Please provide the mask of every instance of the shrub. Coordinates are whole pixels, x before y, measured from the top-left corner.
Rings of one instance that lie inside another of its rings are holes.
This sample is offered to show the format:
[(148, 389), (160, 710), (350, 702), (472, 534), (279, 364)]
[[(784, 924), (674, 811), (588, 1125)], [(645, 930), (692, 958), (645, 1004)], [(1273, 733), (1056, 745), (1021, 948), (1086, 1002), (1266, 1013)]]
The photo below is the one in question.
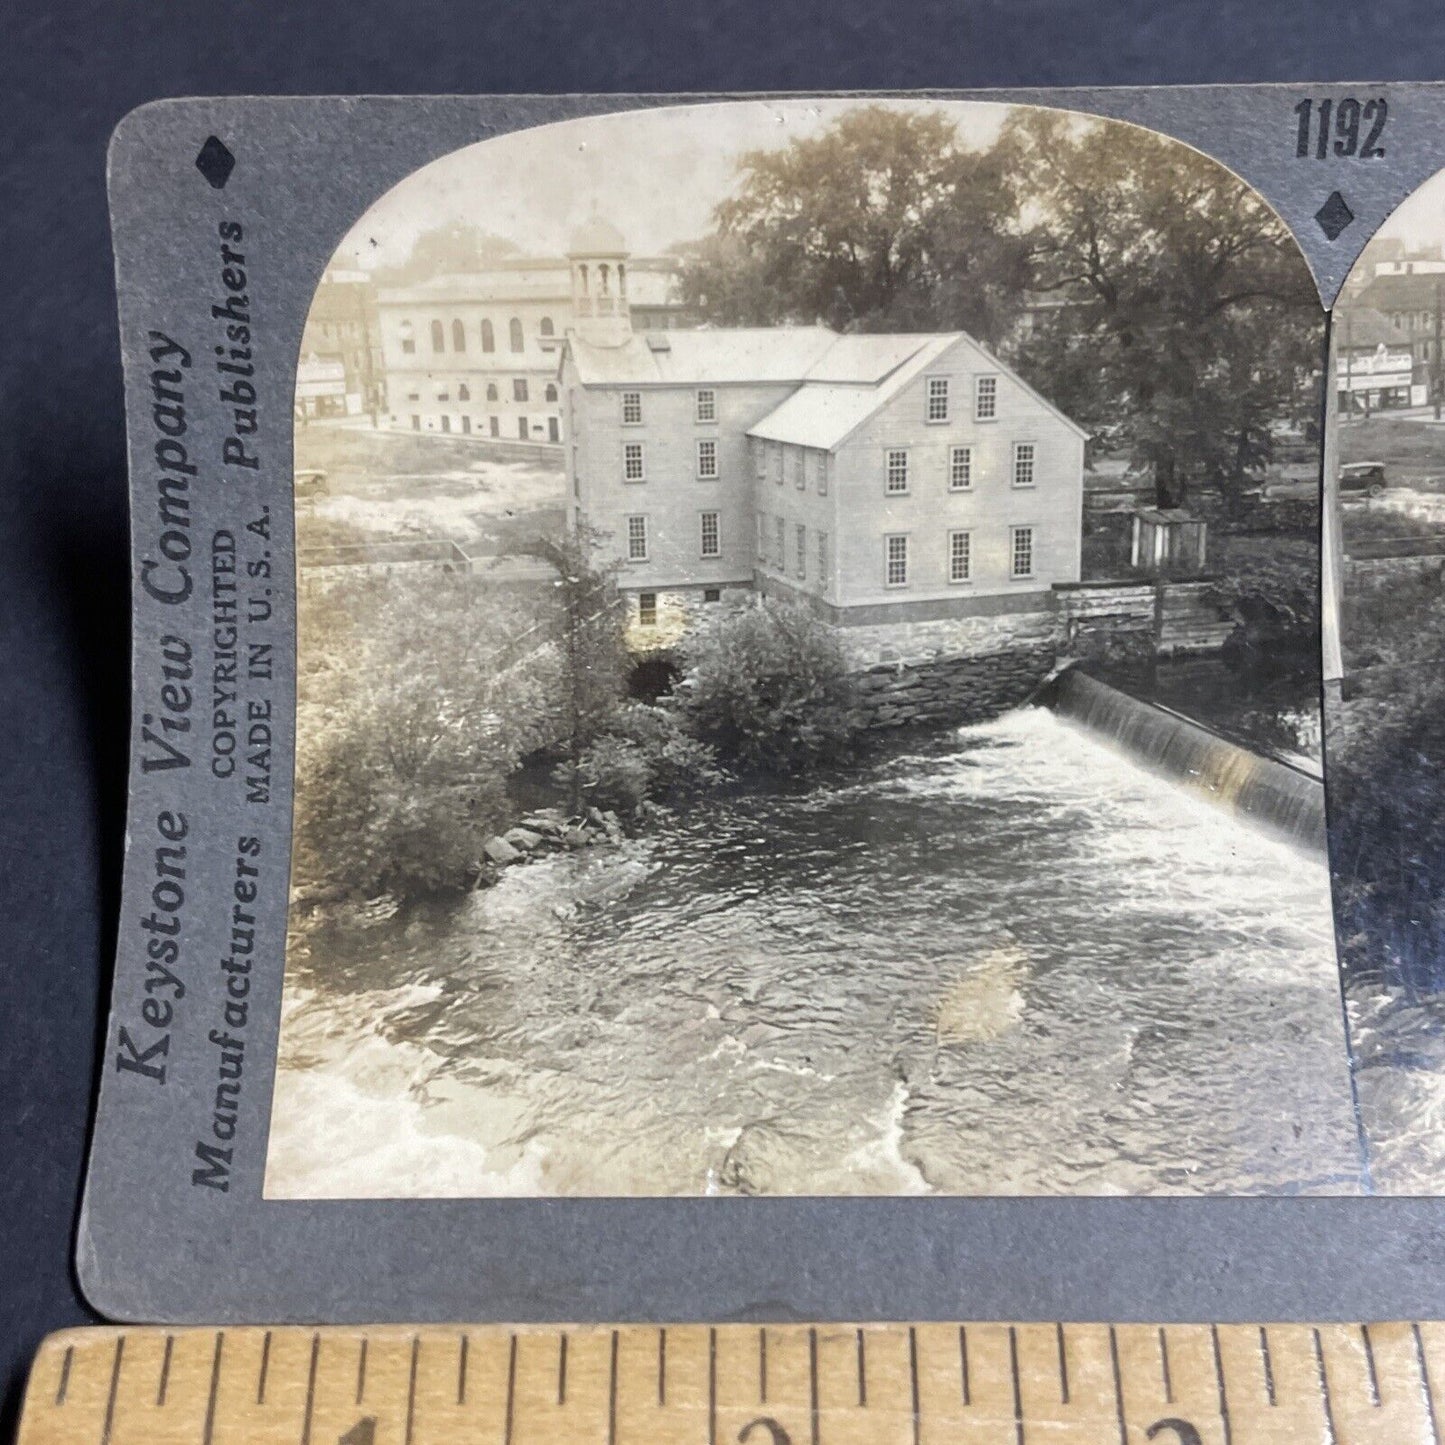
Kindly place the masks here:
[(850, 752), (861, 728), (855, 689), (840, 645), (831, 629), (801, 605), (766, 600), (757, 606), (711, 619), (684, 643), (685, 705), (692, 732), (744, 766), (785, 773), (801, 772)]
[(632, 812), (645, 800), (676, 800), (695, 794), (724, 781), (713, 748), (688, 734), (674, 711), (635, 702), (621, 710), (607, 733), (595, 740), (584, 752), (576, 765), (582, 794), (596, 806)]

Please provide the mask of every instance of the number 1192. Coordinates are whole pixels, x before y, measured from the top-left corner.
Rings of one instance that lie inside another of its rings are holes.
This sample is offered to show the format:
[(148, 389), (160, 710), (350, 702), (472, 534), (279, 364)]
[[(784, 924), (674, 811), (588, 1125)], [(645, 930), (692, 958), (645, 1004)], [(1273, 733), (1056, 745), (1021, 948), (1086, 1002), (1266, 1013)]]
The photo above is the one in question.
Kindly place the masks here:
[(1293, 108), (1298, 120), (1296, 156), (1300, 158), (1311, 157), (1322, 160), (1331, 155), (1367, 159), (1382, 158), (1385, 153), (1381, 140), (1389, 111), (1385, 98), (1370, 99), (1363, 102), (1349, 96), (1337, 101), (1304, 99)]

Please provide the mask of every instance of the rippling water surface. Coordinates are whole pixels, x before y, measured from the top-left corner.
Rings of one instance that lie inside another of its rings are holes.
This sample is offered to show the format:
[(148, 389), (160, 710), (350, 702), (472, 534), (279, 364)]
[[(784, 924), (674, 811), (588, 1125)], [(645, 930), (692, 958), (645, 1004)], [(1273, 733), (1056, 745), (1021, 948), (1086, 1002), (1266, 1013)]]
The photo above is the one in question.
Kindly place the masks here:
[(320, 935), (290, 961), (267, 1185), (272, 1197), (532, 1194), (1357, 1192), (1361, 1183), (1324, 866), (1141, 770), (1046, 711), (1024, 711), (896, 753), (843, 782), (711, 801), (640, 839), (516, 867), (459, 906), (409, 921)]

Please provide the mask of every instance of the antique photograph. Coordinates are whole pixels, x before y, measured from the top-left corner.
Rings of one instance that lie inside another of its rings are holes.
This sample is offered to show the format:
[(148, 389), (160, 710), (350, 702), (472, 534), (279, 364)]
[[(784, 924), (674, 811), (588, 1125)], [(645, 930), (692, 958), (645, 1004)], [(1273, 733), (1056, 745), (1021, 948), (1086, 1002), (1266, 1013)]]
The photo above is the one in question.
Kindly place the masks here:
[[(1272, 207), (1232, 172), (1190, 147), (1139, 127), (1046, 108), (972, 102), (795, 98), (635, 110), (502, 135), (440, 158), (381, 195), (340, 241), (316, 288), (297, 361), (294, 426), (298, 625), (295, 808), (285, 987), (266, 1176), (269, 1199), (566, 1196), (1357, 1194), (1384, 1183), (1362, 1135), (1348, 1029), (1415, 1074), (1436, 1042), (1418, 952), (1350, 950), (1350, 1018), (1341, 995), (1324, 831), (1320, 541), (1326, 318), (1304, 257)], [(1365, 814), (1388, 806), (1373, 779), (1392, 740), (1438, 726), (1417, 661), (1445, 632), (1394, 621), (1438, 612), (1445, 461), (1438, 468), (1441, 240), (1429, 207), (1367, 251), (1335, 333), (1348, 574), (1344, 731)], [(1398, 910), (1409, 868), (1383, 883), (1361, 865), (1355, 908)], [(1438, 1112), (1433, 1091), (1374, 1108)], [(1438, 826), (1432, 803), (1415, 826), (1424, 849)]]
[(1333, 862), (1344, 974), (1370, 1180), (1377, 1192), (1433, 1194), (1445, 1186), (1445, 869), (1445, 711), (1445, 370), (1445, 173), (1426, 181), (1378, 230), (1357, 260), (1333, 313), (1333, 505), (1330, 519), (1337, 557), (1340, 666), (1327, 691)]

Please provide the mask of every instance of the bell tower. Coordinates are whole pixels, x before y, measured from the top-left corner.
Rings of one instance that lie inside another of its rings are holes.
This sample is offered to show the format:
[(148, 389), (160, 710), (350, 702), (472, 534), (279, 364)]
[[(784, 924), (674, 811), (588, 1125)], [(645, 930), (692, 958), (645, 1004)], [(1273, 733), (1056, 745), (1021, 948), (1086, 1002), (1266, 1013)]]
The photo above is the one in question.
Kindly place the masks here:
[(630, 254), (620, 232), (594, 212), (572, 236), (568, 252), (574, 322), (574, 328), (579, 338), (593, 346), (614, 347), (625, 345), (632, 335), (628, 289), (627, 262)]

